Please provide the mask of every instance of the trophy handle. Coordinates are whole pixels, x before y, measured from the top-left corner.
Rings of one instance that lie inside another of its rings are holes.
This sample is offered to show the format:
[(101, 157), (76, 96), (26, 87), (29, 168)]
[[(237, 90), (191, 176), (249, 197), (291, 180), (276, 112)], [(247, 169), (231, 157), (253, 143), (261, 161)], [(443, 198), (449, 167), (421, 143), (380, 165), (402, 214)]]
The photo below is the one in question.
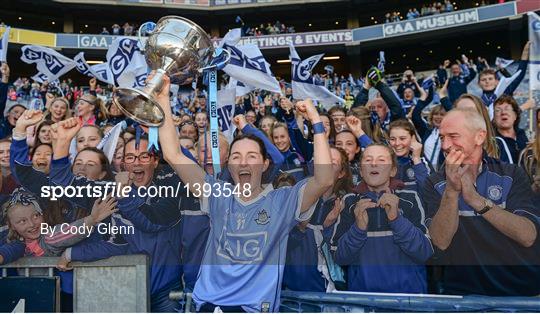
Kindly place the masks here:
[[(144, 52), (144, 47), (142, 39), (142, 30), (144, 26), (149, 24), (153, 25), (152, 29), (152, 33), (155, 29), (156, 25), (156, 23), (149, 21), (144, 23), (142, 23), (137, 32), (138, 40), (140, 44), (141, 48), (141, 51)], [(147, 33), (149, 33), (148, 30)]]
[[(207, 66), (199, 69), (198, 72), (201, 73), (202, 73), (207, 70), (216, 69), (220, 69), (224, 67), (230, 60), (231, 59), (231, 55), (229, 51), (226, 50), (221, 48), (218, 48), (215, 50), (214, 57), (218, 57), (222, 53), (226, 53), (227, 55), (226, 59), (222, 62), (212, 65)], [(218, 52), (219, 52), (219, 54), (215, 54)]]

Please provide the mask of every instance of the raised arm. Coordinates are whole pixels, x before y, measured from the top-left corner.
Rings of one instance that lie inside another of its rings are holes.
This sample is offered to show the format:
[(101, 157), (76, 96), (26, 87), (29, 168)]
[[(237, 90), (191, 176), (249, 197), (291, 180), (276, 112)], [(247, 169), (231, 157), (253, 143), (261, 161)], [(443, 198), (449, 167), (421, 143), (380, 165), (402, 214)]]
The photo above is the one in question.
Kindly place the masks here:
[[(113, 197), (109, 197), (104, 200), (99, 199), (95, 201), (91, 214), (70, 224), (64, 224), (57, 225), (53, 228), (53, 232), (45, 236), (45, 243), (51, 248), (58, 252), (62, 252), (66, 248), (72, 246), (85, 239), (90, 235), (92, 229), (89, 229), (102, 221), (118, 210), (116, 207), (116, 201)], [(84, 228), (77, 228), (78, 230), (82, 229), (84, 232), (69, 233), (71, 227), (79, 227), (84, 225)]]
[(518, 76), (514, 79), (504, 91), (504, 94), (512, 96), (514, 92), (517, 88), (525, 76), (527, 69), (528, 62), (529, 58), (529, 54), (531, 42), (530, 41), (526, 43), (522, 52), (521, 60), (519, 61), (519, 65), (517, 70), (515, 71), (521, 71)]
[[(169, 78), (165, 74), (164, 79), (164, 83), (161, 91), (157, 96), (157, 100), (160, 106), (163, 110), (165, 114), (164, 124), (159, 129), (159, 136), (164, 158), (174, 170), (185, 184), (188, 184), (191, 188), (195, 183), (199, 183), (201, 187), (205, 181), (205, 172), (200, 166), (181, 152), (179, 141), (172, 118), (172, 114), (169, 99), (169, 92), (170, 82)], [(195, 193), (196, 191), (191, 191)]]
[(272, 142), (268, 138), (263, 132), (249, 124), (243, 114), (239, 114), (241, 115), (236, 115), (233, 119), (233, 123), (245, 134), (251, 134), (257, 137), (262, 140), (265, 146), (266, 150), (270, 157), (274, 165), (280, 165), (284, 163), (284, 157)]
[(324, 128), (319, 115), (311, 100), (309, 99), (303, 101), (299, 101), (296, 105), (297, 111), (310, 121), (314, 129), (314, 176), (308, 179), (303, 195), (301, 208), (301, 212), (307, 211), (312, 205), (316, 203), (320, 196), (333, 185), (333, 177), (334, 177), (330, 152), (328, 141), (325, 135)]
[(361, 147), (364, 148), (373, 143), (373, 141), (370, 137), (366, 135), (362, 128), (362, 124), (361, 120), (356, 117), (352, 115), (350, 115), (346, 117), (346, 123), (348, 127), (357, 139), (358, 142)]
[(18, 119), (12, 135), (13, 140), (10, 148), (11, 152), (10, 157), (10, 167), (17, 181), (23, 186), (32, 192), (39, 194), (41, 187), (48, 184), (48, 179), (46, 174), (33, 168), (32, 164), (29, 158), (29, 149), (26, 140), (27, 129), (41, 121), (43, 117), (43, 113), (38, 110), (26, 110)]
[(2, 63), (0, 67), (1, 80), (0, 83), (0, 116), (4, 116), (3, 115), (5, 108), (8, 95), (8, 83), (9, 79), (10, 71), (9, 67), (7, 63)]
[(395, 94), (386, 83), (380, 81), (374, 86), (380, 93), (382, 98), (383, 98), (391, 112), (391, 116), (392, 120), (396, 120), (402, 118), (406, 118), (405, 113), (401, 105), (400, 101)]

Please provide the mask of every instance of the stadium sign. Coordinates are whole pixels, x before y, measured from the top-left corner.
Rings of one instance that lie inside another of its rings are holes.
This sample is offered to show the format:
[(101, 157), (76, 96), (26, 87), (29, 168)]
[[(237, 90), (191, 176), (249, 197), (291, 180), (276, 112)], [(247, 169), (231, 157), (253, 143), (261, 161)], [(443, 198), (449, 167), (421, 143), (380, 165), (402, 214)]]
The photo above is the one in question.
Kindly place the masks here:
[(437, 30), (493, 20), (507, 18), (519, 14), (516, 6), (516, 2), (510, 2), (499, 4), (441, 14), (393, 23), (357, 28), (352, 31), (353, 37), (353, 41), (359, 42), (386, 38), (423, 32)]
[(418, 32), (450, 27), (454, 26), (465, 25), (470, 23), (474, 23), (479, 21), (478, 13), (476, 9), (468, 10), (447, 14), (434, 16), (396, 23), (391, 23), (383, 26), (384, 36), (386, 37)]
[[(108, 49), (114, 39), (119, 36), (103, 35), (93, 35), (61, 34), (57, 34), (56, 41), (56, 46), (59, 48), (91, 49)], [(137, 37), (131, 37), (135, 39)]]
[[(290, 34), (274, 35), (251, 37), (244, 37), (240, 40), (240, 44), (245, 44), (250, 43), (258, 45), (261, 49), (278, 48), (287, 48), (291, 42), (296, 46), (312, 46), (323, 45), (344, 44), (352, 41), (352, 32), (349, 30), (338, 30), (334, 31), (330, 31)], [(97, 35), (65, 34), (57, 34), (56, 43), (56, 47), (61, 48), (90, 49), (108, 49), (112, 42), (117, 36), (105, 35)], [(135, 39), (136, 37), (131, 37)]]
[(298, 47), (303, 46), (333, 45), (344, 44), (352, 41), (352, 32), (349, 30), (338, 30), (334, 31), (315, 32), (273, 35), (248, 37), (240, 39), (240, 44), (257, 44), (261, 49), (282, 48), (287, 48), (291, 43)]

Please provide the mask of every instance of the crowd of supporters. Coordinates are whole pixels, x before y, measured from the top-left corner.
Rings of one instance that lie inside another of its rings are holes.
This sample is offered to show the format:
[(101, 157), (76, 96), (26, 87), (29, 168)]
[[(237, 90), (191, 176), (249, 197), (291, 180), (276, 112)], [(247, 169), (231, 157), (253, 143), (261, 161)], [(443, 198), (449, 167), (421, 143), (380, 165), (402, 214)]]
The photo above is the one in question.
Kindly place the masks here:
[[(58, 273), (61, 278), (63, 307), (68, 311), (72, 287), (71, 261), (87, 262), (116, 255), (143, 254), (150, 256), (150, 287), (152, 312), (173, 312), (182, 305), (168, 299), (170, 290), (192, 291), (196, 311), (278, 311), (280, 289), (323, 292), (344, 291), (505, 296), (531, 296), (540, 294), (540, 210), (537, 205), (540, 198), (540, 137), (530, 136), (520, 127), (521, 111), (537, 107), (533, 99), (519, 105), (512, 95), (525, 76), (530, 44), (525, 44), (516, 74), (507, 78), (480, 58), (476, 64), (463, 56), (459, 62), (445, 61), (436, 72), (421, 80), (409, 69), (395, 88), (388, 84), (379, 68), (371, 68), (362, 79), (330, 73), (316, 75), (331, 90), (347, 101), (326, 109), (309, 99), (294, 99), (292, 87), (283, 81), (281, 94), (258, 90), (236, 98), (233, 137), (218, 135), (219, 154), (213, 154), (209, 129), (208, 96), (202, 89), (170, 96), (168, 78), (156, 99), (166, 116), (159, 130), (160, 150), (149, 149), (148, 129), (127, 118), (111, 98), (111, 90), (101, 88), (93, 78), (87, 88), (78, 88), (68, 79), (58, 84), (37, 84), (23, 78), (15, 80), (7, 63), (1, 65), (0, 102), (0, 164), (1, 168), (0, 264), (12, 262), (24, 256), (58, 256)], [(126, 197), (63, 197), (55, 201), (42, 195), (43, 187), (102, 187), (112, 182), (136, 187), (183, 186), (192, 193), (154, 197), (139, 195), (136, 188)], [(64, 235), (61, 227), (41, 233), (42, 222), (52, 226), (96, 226), (102, 223), (134, 228), (134, 233), (114, 234), (91, 232)], [(100, 145), (120, 123), (126, 124), (113, 145)], [(467, 85), (476, 79), (482, 94), (472, 96)], [(200, 186), (212, 186), (211, 193), (201, 194)], [(238, 195), (224, 193), (240, 186)]]

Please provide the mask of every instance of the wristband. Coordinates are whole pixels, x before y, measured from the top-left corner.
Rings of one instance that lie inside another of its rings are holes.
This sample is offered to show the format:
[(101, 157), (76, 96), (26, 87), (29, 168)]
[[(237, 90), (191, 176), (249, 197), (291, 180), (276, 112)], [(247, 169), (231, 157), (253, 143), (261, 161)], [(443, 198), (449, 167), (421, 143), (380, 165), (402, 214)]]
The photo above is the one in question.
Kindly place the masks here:
[(319, 122), (312, 125), (313, 134), (324, 134), (326, 132), (325, 129), (324, 124), (321, 122)]
[(27, 134), (25, 133), (20, 133), (15, 130), (15, 127), (12, 131), (12, 139), (15, 140), (23, 140), (27, 138)]

